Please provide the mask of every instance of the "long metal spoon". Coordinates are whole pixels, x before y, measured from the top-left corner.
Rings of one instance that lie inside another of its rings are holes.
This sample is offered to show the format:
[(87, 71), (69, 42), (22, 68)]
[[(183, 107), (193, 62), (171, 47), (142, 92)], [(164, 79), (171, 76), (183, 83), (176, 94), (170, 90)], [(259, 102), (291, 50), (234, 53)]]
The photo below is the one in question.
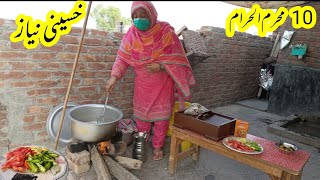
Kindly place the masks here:
[(102, 114), (101, 114), (99, 119), (97, 119), (97, 123), (98, 125), (98, 120), (102, 118), (103, 122), (105, 122), (105, 113), (106, 107), (108, 100), (109, 96), (108, 93), (104, 104), (104, 108)]

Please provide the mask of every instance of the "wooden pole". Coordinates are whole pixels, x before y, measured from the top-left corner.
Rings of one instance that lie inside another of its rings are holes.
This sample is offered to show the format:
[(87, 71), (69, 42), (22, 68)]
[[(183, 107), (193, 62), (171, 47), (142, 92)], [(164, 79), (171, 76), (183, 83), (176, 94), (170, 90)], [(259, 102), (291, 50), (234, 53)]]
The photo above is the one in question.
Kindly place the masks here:
[(70, 90), (71, 90), (74, 77), (74, 76), (76, 69), (77, 64), (82, 45), (85, 32), (86, 28), (87, 22), (89, 15), (92, 2), (93, 1), (89, 1), (89, 5), (88, 6), (86, 15), (83, 26), (82, 31), (80, 43), (79, 43), (76, 56), (74, 62), (72, 71), (68, 87), (66, 96), (65, 97), (64, 104), (60, 121), (59, 130), (58, 128), (58, 133), (55, 140), (55, 145), (54, 149), (57, 150), (57, 147), (61, 131), (61, 130), (63, 123), (68, 100), (69, 98)]

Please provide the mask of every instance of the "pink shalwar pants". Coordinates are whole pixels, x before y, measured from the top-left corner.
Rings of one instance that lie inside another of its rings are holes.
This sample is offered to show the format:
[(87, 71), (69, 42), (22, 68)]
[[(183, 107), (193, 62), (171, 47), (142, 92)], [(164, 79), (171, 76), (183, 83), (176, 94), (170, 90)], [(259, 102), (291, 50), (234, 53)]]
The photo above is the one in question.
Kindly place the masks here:
[[(163, 120), (159, 121), (154, 121), (153, 134), (152, 142), (153, 148), (162, 148), (164, 144), (165, 138), (168, 130), (169, 124), (169, 120)], [(141, 132), (148, 132), (147, 140), (147, 142), (150, 136), (151, 122), (147, 122), (136, 119), (136, 123), (138, 131)]]

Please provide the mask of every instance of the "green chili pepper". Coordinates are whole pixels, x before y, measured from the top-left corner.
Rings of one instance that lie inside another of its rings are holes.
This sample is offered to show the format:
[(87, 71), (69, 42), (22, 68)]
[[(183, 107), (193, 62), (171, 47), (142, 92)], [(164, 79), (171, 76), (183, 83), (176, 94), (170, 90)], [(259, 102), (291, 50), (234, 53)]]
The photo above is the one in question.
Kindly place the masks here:
[(47, 170), (39, 163), (35, 163), (38, 167), (40, 171), (41, 172), (45, 172)]
[(41, 161), (41, 159), (33, 159), (29, 160), (30, 159), (26, 160), (29, 162), (36, 163), (40, 163)]
[(49, 153), (50, 156), (55, 158), (60, 156), (58, 155), (60, 154), (53, 153)]
[(32, 156), (32, 159), (36, 159), (41, 157), (40, 154), (35, 154), (37, 155)]
[(45, 164), (47, 162), (55, 162), (55, 160), (51, 159), (49, 160), (44, 160)]
[(38, 173), (39, 169), (38, 168), (35, 164), (31, 162), (27, 162), (29, 166), (31, 172), (34, 173)]
[(52, 160), (56, 158), (49, 156), (51, 155), (45, 154), (44, 157), (44, 159), (48, 160)]
[(46, 162), (44, 166), (45, 169), (48, 170), (52, 167), (52, 162)]

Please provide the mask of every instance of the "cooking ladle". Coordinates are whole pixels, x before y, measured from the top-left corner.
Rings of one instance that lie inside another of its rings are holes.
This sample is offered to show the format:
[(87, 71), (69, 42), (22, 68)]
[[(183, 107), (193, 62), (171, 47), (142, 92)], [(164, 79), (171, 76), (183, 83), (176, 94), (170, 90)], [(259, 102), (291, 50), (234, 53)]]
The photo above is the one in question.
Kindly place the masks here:
[(107, 92), (107, 96), (104, 104), (104, 108), (102, 113), (101, 113), (99, 118), (97, 120), (97, 125), (99, 123), (99, 119), (100, 119), (104, 120), (102, 121), (105, 122), (105, 112), (107, 103), (109, 98), (109, 94)]

